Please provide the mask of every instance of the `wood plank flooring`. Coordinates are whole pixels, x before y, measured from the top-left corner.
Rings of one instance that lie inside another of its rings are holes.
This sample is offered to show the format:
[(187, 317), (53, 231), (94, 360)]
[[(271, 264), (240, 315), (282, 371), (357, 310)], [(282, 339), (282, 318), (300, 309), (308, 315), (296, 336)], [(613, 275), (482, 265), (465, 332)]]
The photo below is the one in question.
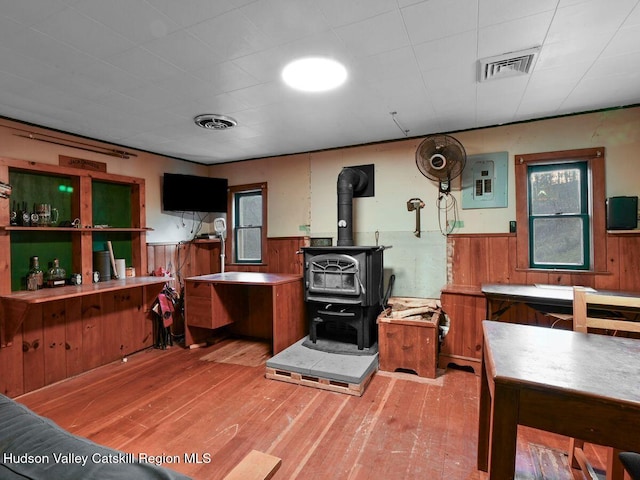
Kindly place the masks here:
[[(487, 475), (476, 470), (476, 456), (479, 377), (464, 371), (449, 369), (435, 379), (422, 379), (411, 374), (377, 372), (362, 397), (358, 397), (265, 379), (265, 364), (254, 359), (263, 357), (264, 345), (256, 343), (254, 353), (243, 343), (230, 339), (207, 348), (191, 350), (175, 346), (167, 350), (146, 350), (130, 357), (126, 363), (116, 362), (22, 396), (17, 399), (39, 414), (50, 418), (67, 430), (113, 448), (136, 454), (157, 455), (180, 461), (164, 465), (198, 479), (222, 479), (252, 448), (282, 458), (282, 465), (274, 479), (376, 479), (485, 480)], [(530, 442), (566, 451), (568, 440), (564, 437), (522, 428), (519, 437), (517, 465), (519, 479), (542, 479), (528, 447)], [(250, 359), (245, 365), (231, 354), (236, 346), (241, 357)], [(564, 479), (561, 473), (546, 478)], [(195, 463), (196, 457), (205, 463)]]

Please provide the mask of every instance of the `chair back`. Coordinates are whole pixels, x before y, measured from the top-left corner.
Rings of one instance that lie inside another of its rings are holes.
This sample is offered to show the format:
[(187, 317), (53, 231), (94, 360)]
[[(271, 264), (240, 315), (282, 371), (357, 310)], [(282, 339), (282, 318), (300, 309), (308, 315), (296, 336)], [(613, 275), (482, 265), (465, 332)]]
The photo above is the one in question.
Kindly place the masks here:
[[(585, 333), (591, 328), (640, 333), (640, 321), (632, 319), (622, 315), (626, 312), (634, 312), (636, 316), (640, 315), (640, 297), (622, 293), (599, 292), (583, 287), (575, 286), (574, 291), (573, 306), (573, 330)], [(589, 316), (590, 312), (599, 311), (599, 316)]]

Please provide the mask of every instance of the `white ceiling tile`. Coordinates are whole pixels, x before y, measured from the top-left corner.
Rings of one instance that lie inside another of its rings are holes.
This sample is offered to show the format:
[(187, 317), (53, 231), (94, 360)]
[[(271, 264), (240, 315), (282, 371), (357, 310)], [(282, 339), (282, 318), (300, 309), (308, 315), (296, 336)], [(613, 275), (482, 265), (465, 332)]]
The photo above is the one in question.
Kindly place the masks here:
[(431, 0), (426, 2), (422, 2), (402, 9), (402, 14), (412, 43), (419, 44), (424, 42), (447, 37), (463, 32), (477, 29), (478, 20), (478, 0)]
[(2, 15), (12, 19), (26, 26), (30, 26), (41, 21), (57, 12), (64, 10), (67, 6), (64, 1), (56, 0), (41, 1), (23, 0), (0, 0), (0, 11)]
[(267, 36), (252, 22), (238, 10), (234, 10), (189, 27), (188, 31), (215, 50), (221, 59), (228, 60), (237, 58), (263, 50), (273, 46), (274, 42)]
[(321, 2), (317, 2), (318, 9), (322, 12), (330, 26), (335, 27), (359, 22), (366, 19), (377, 16), (381, 14), (396, 10), (397, 6), (396, 0), (357, 0), (349, 2), (342, 0), (325, 0)]
[[(314, 0), (297, 0), (293, 2), (289, 0), (266, 0), (251, 3), (239, 9), (248, 19), (277, 44), (285, 43), (328, 30), (329, 26), (317, 7), (318, 2)], [(280, 15), (271, 15), (275, 11), (279, 11)]]
[(414, 47), (415, 55), (421, 70), (427, 72), (431, 72), (436, 76), (439, 71), (448, 70), (457, 66), (459, 71), (464, 66), (474, 65), (477, 60), (477, 35), (475, 31), (468, 31), (443, 39), (438, 39), (431, 41), (422, 43)]
[(136, 47), (125, 52), (110, 57), (107, 62), (127, 72), (136, 77), (150, 81), (160, 81), (182, 73), (180, 69), (157, 56), (144, 48)]
[(618, 0), (612, 9), (612, 2), (608, 0), (591, 0), (587, 2), (570, 5), (565, 7), (561, 6), (556, 11), (553, 23), (549, 30), (546, 41), (551, 42), (565, 41), (572, 39), (586, 39), (588, 35), (598, 33), (615, 32), (637, 4), (637, 0)]
[(553, 12), (557, 6), (558, 0), (538, 0), (533, 2), (529, 0), (482, 0), (479, 4), (479, 27), (484, 27), (511, 21), (538, 14), (544, 12)]
[(134, 43), (100, 23), (71, 8), (67, 8), (48, 17), (44, 20), (36, 24), (32, 28), (43, 33), (60, 42), (71, 46), (90, 55), (100, 58), (104, 58), (127, 50), (133, 47)]
[(543, 13), (529, 16), (506, 22), (491, 25), (480, 29), (478, 33), (478, 57), (481, 58), (499, 55), (540, 46), (543, 44), (548, 29), (553, 18), (553, 11), (548, 11)]
[(164, 37), (152, 40), (144, 44), (144, 48), (150, 51), (160, 58), (186, 71), (192, 71), (212, 66), (224, 60), (224, 56), (214, 48), (212, 48), (200, 40), (184, 30), (179, 30)]
[(640, 51), (640, 22), (639, 24), (627, 27), (624, 27), (617, 31), (602, 53), (602, 57), (614, 56), (636, 52)]
[(73, 8), (77, 9), (86, 15), (105, 25), (137, 44), (143, 43), (152, 39), (162, 37), (176, 30), (179, 26), (165, 15), (150, 5), (144, 0), (84, 0), (73, 4)]
[(400, 14), (396, 11), (365, 20), (345, 26), (336, 28), (337, 34), (354, 56), (367, 56), (398, 49), (405, 46), (409, 45), (409, 40)]
[(208, 19), (213, 18), (237, 7), (231, 2), (223, 0), (191, 0), (184, 2), (179, 2), (175, 0), (145, 0), (150, 4), (169, 18), (181, 27), (185, 27), (196, 24)]

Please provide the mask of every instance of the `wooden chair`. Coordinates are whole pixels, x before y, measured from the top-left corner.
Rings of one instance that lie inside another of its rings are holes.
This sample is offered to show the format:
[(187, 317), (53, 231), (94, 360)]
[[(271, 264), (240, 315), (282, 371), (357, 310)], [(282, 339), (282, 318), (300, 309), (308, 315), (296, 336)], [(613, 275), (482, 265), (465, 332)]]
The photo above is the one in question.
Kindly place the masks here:
[[(614, 336), (618, 331), (640, 333), (640, 321), (634, 321), (618, 315), (611, 316), (610, 312), (635, 311), (637, 308), (640, 313), (640, 297), (599, 293), (583, 287), (574, 287), (573, 310), (573, 327), (574, 331), (586, 333), (591, 329), (614, 331)], [(584, 441), (572, 438), (570, 442), (569, 459), (571, 467), (580, 469), (585, 477), (591, 480), (599, 480), (584, 453)], [(606, 476), (607, 480), (622, 480), (624, 476), (624, 468), (618, 457), (621, 451), (611, 448), (607, 448), (607, 457)], [(608, 311), (610, 316), (592, 317), (588, 316), (590, 304), (602, 311)]]

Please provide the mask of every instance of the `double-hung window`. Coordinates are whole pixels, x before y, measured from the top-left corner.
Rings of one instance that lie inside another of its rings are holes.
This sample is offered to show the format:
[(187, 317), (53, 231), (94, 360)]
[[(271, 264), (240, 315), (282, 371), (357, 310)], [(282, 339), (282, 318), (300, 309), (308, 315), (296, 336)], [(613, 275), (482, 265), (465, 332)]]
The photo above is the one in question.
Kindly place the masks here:
[(574, 162), (543, 165), (532, 165), (528, 167), (528, 176), (530, 268), (555, 268), (585, 270), (590, 268), (590, 222), (588, 169), (586, 160)]
[(264, 263), (265, 257), (266, 235), (266, 184), (256, 184), (230, 187), (230, 199), (233, 224), (232, 258), (234, 263), (245, 264), (259, 264)]
[(604, 160), (604, 147), (521, 155), (515, 157), (517, 238), (517, 268), (524, 270), (606, 271), (606, 260)]

